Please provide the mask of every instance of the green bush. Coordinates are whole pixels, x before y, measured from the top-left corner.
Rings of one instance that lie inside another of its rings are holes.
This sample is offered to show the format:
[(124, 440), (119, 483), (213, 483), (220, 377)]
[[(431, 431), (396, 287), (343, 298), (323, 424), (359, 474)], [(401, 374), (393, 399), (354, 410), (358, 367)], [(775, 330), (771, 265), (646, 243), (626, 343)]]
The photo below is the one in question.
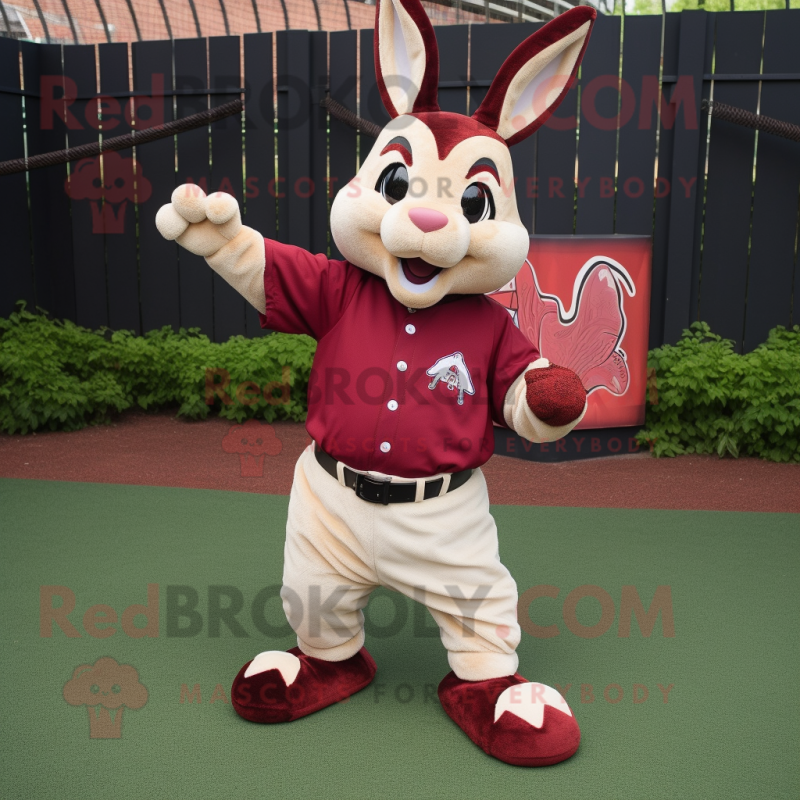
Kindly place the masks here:
[(779, 326), (771, 331), (766, 342), (748, 354), (742, 355), (736, 353), (732, 342), (713, 334), (705, 323), (693, 323), (676, 345), (666, 345), (649, 352), (648, 367), (655, 368), (657, 383), (657, 404), (647, 403), (646, 429), (637, 434), (640, 444), (650, 445), (655, 456), (672, 456), (685, 453), (709, 453), (756, 456), (778, 462), (800, 462), (800, 325), (789, 330)]
[[(23, 304), (7, 319), (0, 319), (0, 430), (10, 433), (42, 430), (77, 430), (89, 424), (108, 421), (110, 414), (132, 408), (149, 409), (176, 408), (178, 415), (193, 419), (205, 418), (211, 410), (238, 423), (248, 418), (304, 420), (306, 412), (306, 393), (316, 343), (308, 337), (274, 334), (253, 339), (236, 336), (221, 344), (213, 343), (196, 329), (180, 329), (177, 333), (168, 326), (139, 337), (128, 331), (92, 331), (69, 322), (60, 322), (28, 311)], [(208, 391), (207, 383), (218, 383), (217, 391)], [(279, 384), (289, 383), (289, 390), (282, 390)]]
[[(111, 414), (133, 408), (148, 410), (174, 408), (179, 416), (200, 420), (212, 412), (238, 423), (250, 417), (303, 421), (307, 410), (306, 393), (316, 343), (309, 337), (277, 334), (252, 339), (236, 336), (221, 344), (212, 343), (196, 329), (174, 331), (167, 327), (139, 336), (127, 331), (93, 331), (28, 311), (20, 304), (19, 310), (0, 322), (0, 430), (10, 433), (40, 430), (73, 430), (109, 420)], [(757, 456), (774, 461), (800, 461), (800, 326), (773, 329), (766, 342), (746, 356), (735, 353), (732, 342), (715, 335), (704, 323), (694, 323), (676, 345), (666, 345), (650, 352), (648, 366), (656, 370), (658, 403), (647, 405), (646, 427), (638, 435), (639, 444), (649, 445), (656, 456), (672, 456), (685, 453), (710, 453)]]

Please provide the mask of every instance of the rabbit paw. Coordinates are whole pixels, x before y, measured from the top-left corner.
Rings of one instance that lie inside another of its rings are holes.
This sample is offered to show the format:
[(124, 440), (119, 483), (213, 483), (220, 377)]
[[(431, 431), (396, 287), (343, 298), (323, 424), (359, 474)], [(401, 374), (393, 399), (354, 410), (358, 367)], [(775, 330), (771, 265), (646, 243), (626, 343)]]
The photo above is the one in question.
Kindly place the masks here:
[(569, 369), (552, 364), (546, 368), (530, 369), (525, 373), (526, 389), (526, 398), (529, 408), (538, 419), (552, 427), (560, 427), (571, 423), (581, 415), (586, 402), (586, 391), (577, 374)]
[(156, 226), (164, 238), (176, 241), (192, 253), (205, 257), (213, 256), (226, 244), (237, 236), (243, 227), (237, 200), (231, 195), (220, 191), (207, 196), (197, 184), (184, 184), (175, 189), (171, 198), (172, 202), (163, 206), (158, 212), (156, 218)]

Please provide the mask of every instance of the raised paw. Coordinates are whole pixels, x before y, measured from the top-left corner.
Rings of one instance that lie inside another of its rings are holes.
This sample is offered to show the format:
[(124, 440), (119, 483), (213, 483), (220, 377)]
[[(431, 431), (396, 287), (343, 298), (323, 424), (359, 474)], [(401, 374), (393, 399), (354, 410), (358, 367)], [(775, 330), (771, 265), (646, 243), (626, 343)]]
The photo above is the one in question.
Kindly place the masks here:
[(197, 184), (183, 184), (174, 190), (170, 203), (163, 206), (158, 212), (156, 218), (156, 226), (165, 239), (174, 240), (191, 252), (204, 257), (212, 256), (238, 235), (242, 228), (238, 203), (232, 195), (222, 192), (216, 192), (208, 196)]
[(525, 374), (526, 388), (526, 398), (529, 408), (538, 419), (552, 427), (561, 427), (578, 419), (585, 408), (587, 394), (579, 376), (569, 369), (551, 363), (548, 367), (528, 370)]

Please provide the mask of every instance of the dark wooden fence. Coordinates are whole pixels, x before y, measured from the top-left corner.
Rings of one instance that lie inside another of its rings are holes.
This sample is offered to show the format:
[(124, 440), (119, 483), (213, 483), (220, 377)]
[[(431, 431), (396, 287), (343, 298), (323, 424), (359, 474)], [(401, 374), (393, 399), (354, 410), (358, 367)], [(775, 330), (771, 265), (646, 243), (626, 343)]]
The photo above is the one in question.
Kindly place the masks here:
[[(99, 163), (91, 162), (66, 164), (0, 178), (0, 315), (7, 315), (19, 298), (87, 326), (144, 331), (165, 325), (197, 327), (216, 339), (261, 333), (255, 312), (199, 259), (160, 238), (153, 219), (176, 185), (191, 180), (211, 190), (228, 190), (242, 202), (245, 222), (270, 237), (337, 255), (326, 225), (331, 196), (351, 178), (373, 141), (328, 116), (319, 104), (326, 94), (373, 122), (387, 122), (374, 77), (371, 30), (329, 33), (292, 30), (234, 37), (77, 46), (44, 45), (0, 39), (0, 161), (55, 150), (130, 131), (131, 117), (120, 110), (132, 104), (139, 127), (182, 117), (245, 94), (245, 113), (200, 129), (104, 159), (105, 205), (101, 200)], [(797, 254), (800, 144), (707, 118), (699, 108), (707, 97), (800, 124), (800, 73), (797, 66), (800, 9), (761, 12), (703, 13), (599, 18), (579, 79), (552, 122), (512, 150), (518, 182), (516, 189), (522, 220), (538, 234), (653, 234), (651, 345), (675, 341), (690, 321), (700, 319), (747, 351), (763, 341), (770, 327), (800, 321), (792, 300), (799, 287)], [(533, 24), (445, 27), (437, 29), (441, 54), (440, 103), (444, 110), (473, 112), (507, 53), (536, 28)], [(97, 94), (109, 97), (98, 123)]]

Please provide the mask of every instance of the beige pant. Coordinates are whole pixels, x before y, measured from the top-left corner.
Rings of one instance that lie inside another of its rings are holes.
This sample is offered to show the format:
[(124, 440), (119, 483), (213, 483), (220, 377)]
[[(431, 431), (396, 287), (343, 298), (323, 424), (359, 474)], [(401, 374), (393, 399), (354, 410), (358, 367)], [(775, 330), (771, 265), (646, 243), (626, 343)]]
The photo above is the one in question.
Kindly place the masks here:
[(415, 503), (381, 505), (365, 502), (327, 473), (317, 462), (311, 446), (304, 451), (296, 466), (289, 506), (282, 595), (285, 613), (298, 638), (298, 645), (305, 654), (331, 661), (345, 660), (364, 645), (363, 610), (373, 589), (381, 585), (424, 603), (438, 625), (452, 670), (463, 680), (481, 680), (515, 673), (519, 663), (515, 650), (520, 640), (516, 583), (499, 559), (496, 525), (490, 511), (484, 475), (478, 469), (464, 485), (445, 495)]

